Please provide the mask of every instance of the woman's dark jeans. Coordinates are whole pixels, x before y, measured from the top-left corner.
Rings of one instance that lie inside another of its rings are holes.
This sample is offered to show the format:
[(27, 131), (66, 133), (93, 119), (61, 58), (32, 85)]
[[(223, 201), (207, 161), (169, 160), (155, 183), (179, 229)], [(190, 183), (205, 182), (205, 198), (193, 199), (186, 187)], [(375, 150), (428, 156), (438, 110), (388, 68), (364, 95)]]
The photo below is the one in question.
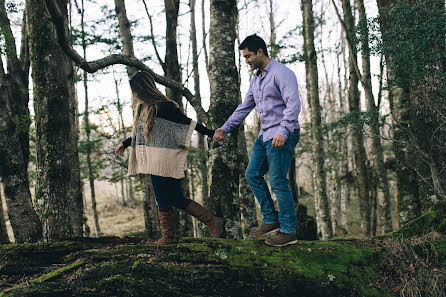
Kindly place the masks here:
[(185, 198), (182, 189), (181, 184), (182, 180), (169, 177), (165, 177), (154, 175), (150, 175), (151, 180), (157, 204), (160, 211), (167, 210), (173, 206), (178, 207), (176, 208), (184, 209), (187, 204), (188, 199)]

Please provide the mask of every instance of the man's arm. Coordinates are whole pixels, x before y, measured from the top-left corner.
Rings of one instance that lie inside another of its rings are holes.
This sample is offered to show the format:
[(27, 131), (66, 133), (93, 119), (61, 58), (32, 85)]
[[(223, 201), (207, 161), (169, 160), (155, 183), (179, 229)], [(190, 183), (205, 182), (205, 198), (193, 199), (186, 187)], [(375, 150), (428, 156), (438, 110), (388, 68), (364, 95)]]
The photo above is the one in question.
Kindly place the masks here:
[(280, 71), (277, 76), (276, 82), (278, 83), (282, 98), (286, 106), (283, 112), (283, 118), (281, 122), (277, 133), (286, 139), (291, 132), (292, 134), (294, 127), (293, 122), (297, 122), (301, 108), (300, 97), (299, 97), (297, 80), (295, 74), (290, 70), (286, 71)]
[(244, 101), (240, 104), (232, 114), (221, 128), (217, 129), (219, 131), (223, 130), (225, 134), (229, 133), (232, 129), (240, 124), (254, 108), (256, 106), (253, 95), (250, 88), (246, 96)]

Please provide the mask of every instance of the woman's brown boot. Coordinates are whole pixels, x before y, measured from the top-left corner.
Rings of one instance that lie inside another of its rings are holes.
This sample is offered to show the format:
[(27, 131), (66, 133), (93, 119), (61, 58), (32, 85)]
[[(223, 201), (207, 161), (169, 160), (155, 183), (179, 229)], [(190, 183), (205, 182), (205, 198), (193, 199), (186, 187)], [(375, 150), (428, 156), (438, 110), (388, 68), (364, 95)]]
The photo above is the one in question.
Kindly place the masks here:
[(224, 234), (224, 230), (225, 220), (219, 217), (215, 217), (211, 212), (198, 203), (188, 198), (188, 203), (184, 210), (189, 214), (193, 216), (199, 220), (207, 226), (210, 230), (214, 238), (222, 238)]
[(155, 242), (153, 244), (160, 245), (175, 244), (179, 242), (176, 239), (176, 217), (175, 213), (173, 209), (169, 209), (168, 211), (160, 211), (158, 212), (161, 230), (162, 236), (162, 238)]

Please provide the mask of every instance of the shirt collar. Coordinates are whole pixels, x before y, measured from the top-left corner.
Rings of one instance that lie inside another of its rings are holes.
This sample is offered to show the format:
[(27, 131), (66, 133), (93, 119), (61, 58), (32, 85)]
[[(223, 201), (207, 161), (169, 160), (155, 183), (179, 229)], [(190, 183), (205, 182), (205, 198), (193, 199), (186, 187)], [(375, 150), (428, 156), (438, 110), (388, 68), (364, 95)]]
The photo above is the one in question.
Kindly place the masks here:
[[(274, 58), (271, 58), (270, 62), (267, 65), (264, 70), (265, 73), (269, 72), (273, 66), (271, 65), (276, 62)], [(261, 75), (261, 71), (259, 68), (256, 73), (256, 76), (260, 76)]]

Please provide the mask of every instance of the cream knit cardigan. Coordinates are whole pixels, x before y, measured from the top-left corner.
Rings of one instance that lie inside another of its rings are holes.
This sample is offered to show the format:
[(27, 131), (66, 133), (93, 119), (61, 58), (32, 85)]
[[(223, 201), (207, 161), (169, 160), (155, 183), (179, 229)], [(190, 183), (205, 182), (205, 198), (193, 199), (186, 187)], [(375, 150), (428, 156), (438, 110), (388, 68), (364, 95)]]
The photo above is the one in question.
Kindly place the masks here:
[(187, 166), (187, 155), (189, 148), (191, 137), (197, 122), (192, 120), (190, 124), (183, 124), (156, 117), (155, 123), (147, 142), (144, 137), (144, 122), (139, 118), (136, 135), (132, 135), (132, 139), (128, 167), (128, 175), (133, 176), (139, 174), (149, 174), (180, 179), (184, 177)]

